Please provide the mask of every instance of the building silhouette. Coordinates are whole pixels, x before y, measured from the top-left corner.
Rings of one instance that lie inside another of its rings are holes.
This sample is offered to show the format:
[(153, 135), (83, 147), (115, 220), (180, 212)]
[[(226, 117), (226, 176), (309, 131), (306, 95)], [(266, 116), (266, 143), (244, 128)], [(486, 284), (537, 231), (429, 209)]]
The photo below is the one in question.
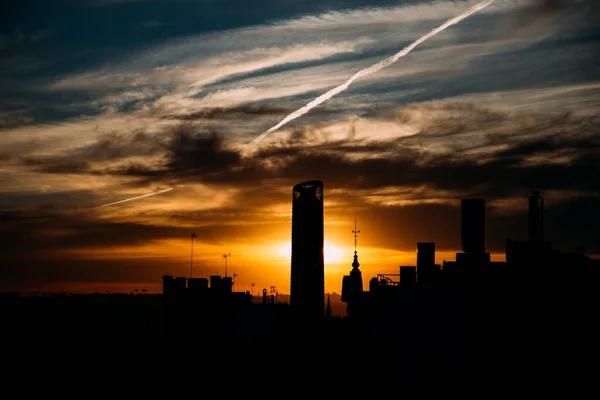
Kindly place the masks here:
[[(397, 273), (363, 276), (355, 249), (351, 270), (342, 280), (341, 300), (346, 303), (347, 317), (335, 316), (337, 295), (325, 295), (323, 279), (323, 185), (316, 180), (294, 186), (293, 218), (292, 299), (296, 308), (278, 301), (274, 285), (269, 295), (265, 287), (255, 300), (252, 292), (234, 292), (232, 277), (216, 275), (190, 278), (163, 275), (163, 293), (159, 295), (61, 295), (48, 297), (0, 296), (0, 315), (12, 338), (18, 339), (29, 333), (48, 335), (76, 340), (86, 335), (112, 336), (119, 339), (150, 337), (155, 344), (165, 338), (186, 348), (178, 354), (187, 359), (226, 360), (250, 350), (283, 354), (295, 360), (344, 355), (354, 359), (360, 352), (360, 343), (373, 344), (368, 365), (391, 367), (398, 377), (421, 372), (430, 379), (432, 371), (472, 377), (479, 373), (504, 375), (510, 369), (509, 380), (520, 367), (528, 380), (532, 371), (548, 366), (560, 372), (590, 363), (580, 362), (581, 356), (594, 361), (599, 332), (595, 318), (600, 302), (597, 287), (600, 276), (600, 261), (586, 256), (584, 250), (568, 253), (553, 249), (551, 243), (542, 237), (544, 200), (538, 191), (529, 197), (529, 228), (522, 231), (527, 240), (506, 240), (506, 262), (491, 262), (485, 244), (485, 202), (481, 199), (461, 201), (461, 224), (454, 233), (462, 238), (462, 252), (456, 253), (456, 260), (436, 264), (435, 242), (416, 243), (415, 265), (399, 265)], [(368, 290), (363, 290), (363, 278), (367, 280)], [(216, 357), (205, 358), (213, 350)]]
[[(533, 313), (548, 312), (553, 313), (569, 304), (577, 309), (585, 309), (598, 301), (585, 296), (593, 292), (588, 289), (597, 283), (600, 275), (600, 261), (587, 257), (582, 250), (571, 253), (555, 250), (549, 241), (542, 240), (544, 200), (539, 192), (533, 192), (529, 199), (529, 226), (530, 240), (506, 240), (506, 261), (491, 261), (485, 245), (485, 199), (462, 199), (461, 204), (461, 222), (460, 233), (463, 252), (456, 253), (456, 260), (448, 261), (444, 260), (442, 265), (435, 264), (435, 242), (417, 243), (416, 266), (399, 266), (399, 274), (378, 274), (369, 280), (369, 291), (353, 295), (351, 274), (343, 277), (342, 301), (346, 302), (348, 307), (348, 319), (361, 319), (365, 325), (377, 326), (398, 319), (423, 326), (432, 321), (448, 321), (441, 311), (461, 319), (473, 329), (480, 329), (481, 324), (494, 324), (506, 317), (507, 326), (512, 326), (518, 318), (531, 318), (529, 306), (541, 307)], [(487, 314), (498, 316), (497, 320), (481, 318)], [(525, 326), (531, 322), (518, 321)]]
[(529, 198), (529, 208), (528, 212), (529, 218), (529, 236), (531, 241), (538, 241), (538, 242), (543, 240), (543, 207), (544, 203), (539, 191), (533, 191)]
[(475, 199), (461, 199), (461, 224), (460, 231), (462, 252), (456, 254), (456, 261), (444, 261), (442, 265), (442, 275), (443, 283), (447, 286), (470, 288), (474, 285), (476, 281), (489, 274), (491, 266), (490, 261), (490, 254), (486, 252), (485, 233), (485, 229), (486, 209), (485, 200), (481, 198)]
[(296, 317), (302, 320), (319, 320), (323, 318), (325, 310), (324, 297), (324, 222), (323, 199), (323, 181), (312, 180), (300, 183), (293, 187), (292, 200), (292, 238), (290, 304)]
[[(416, 278), (420, 284), (434, 284), (438, 278), (440, 269), (440, 266), (435, 264), (435, 242), (422, 242), (417, 244)], [(412, 274), (408, 268), (405, 272), (405, 279), (411, 280), (414, 278), (409, 278)], [(401, 283), (402, 281), (402, 267), (401, 269)], [(408, 282), (404, 282), (406, 285)]]
[(552, 271), (561, 257), (552, 247), (551, 242), (543, 240), (543, 206), (544, 202), (543, 198), (539, 192), (533, 191), (529, 197), (528, 218), (528, 224), (529, 240), (524, 241), (507, 239), (505, 245), (506, 260), (515, 270), (519, 270), (523, 282), (527, 282), (530, 285), (535, 285), (548, 277), (546, 273)]
[(417, 267), (411, 266), (400, 266), (400, 285), (404, 287), (414, 287), (417, 282)]
[(359, 268), (360, 264), (358, 260), (357, 250), (354, 251), (354, 259), (352, 263), (352, 269), (349, 275), (344, 275), (342, 283), (342, 291), (341, 300), (347, 303), (347, 316), (355, 316), (361, 313), (363, 300), (363, 286), (362, 273)]

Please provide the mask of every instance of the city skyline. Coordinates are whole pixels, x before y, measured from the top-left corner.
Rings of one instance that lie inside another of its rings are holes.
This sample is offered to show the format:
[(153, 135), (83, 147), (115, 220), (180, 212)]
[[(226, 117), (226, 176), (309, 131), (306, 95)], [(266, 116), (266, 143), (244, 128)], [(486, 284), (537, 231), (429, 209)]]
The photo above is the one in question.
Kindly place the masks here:
[[(504, 239), (505, 247), (501, 254), (492, 254), (487, 252), (486, 237), (487, 213), (485, 199), (476, 198), (460, 199), (460, 223), (456, 228), (462, 249), (450, 255), (447, 251), (437, 252), (435, 242), (416, 242), (412, 257), (414, 266), (397, 265), (390, 267), (391, 260), (387, 261), (388, 266), (375, 273), (373, 268), (366, 269), (368, 274), (363, 282), (361, 277), (362, 271), (358, 272), (359, 286), (368, 291), (369, 279), (379, 279), (378, 276), (398, 276), (399, 283), (404, 269), (415, 268), (413, 279), (426, 279), (427, 271), (423, 270), (419, 276), (419, 264), (445, 266), (448, 260), (450, 268), (459, 260), (460, 251), (484, 257), (489, 262), (501, 264), (507, 261), (507, 253), (512, 242), (542, 242), (544, 221), (544, 199), (540, 191), (534, 190), (524, 200), (528, 205), (521, 218), (527, 221), (526, 231), (527, 235), (520, 234), (517, 240), (512, 237)], [(325, 202), (322, 181), (312, 180), (296, 184), (292, 191), (292, 210), (295, 206), (298, 210), (296, 218), (291, 218), (292, 244), (294, 240), (294, 221), (301, 221), (306, 225), (296, 229), (296, 235), (298, 243), (298, 254), (303, 255), (294, 262), (293, 250), (285, 254), (290, 256), (289, 272), (288, 276), (292, 282), (296, 279), (301, 288), (296, 296), (301, 298), (302, 310), (300, 314), (304, 316), (304, 297), (317, 293), (322, 300), (324, 310), (326, 296), (329, 303), (329, 294), (341, 296), (333, 300), (338, 303), (345, 301), (342, 287), (346, 285), (344, 276), (338, 290), (319, 289), (319, 276), (325, 277), (327, 270), (323, 268), (318, 269), (316, 277), (304, 270), (310, 270), (311, 257), (306, 257), (306, 253), (311, 254), (309, 243), (301, 243), (307, 239), (316, 240), (322, 244), (315, 247), (316, 254), (323, 254), (325, 240), (318, 241), (319, 235), (312, 231), (322, 229), (324, 223), (322, 215)], [(228, 273), (226, 264), (224, 272), (208, 270), (208, 272), (194, 277), (194, 287), (204, 281), (206, 287), (221, 287), (220, 282), (229, 281), (229, 291), (233, 291), (233, 286), (238, 273)], [(321, 215), (310, 216), (312, 206), (303, 211), (304, 206), (295, 204), (301, 198), (315, 197), (318, 202)], [(164, 293), (165, 278), (171, 278), (175, 276), (165, 272), (162, 276), (161, 290), (150, 291), (146, 288), (130, 287), (120, 293)], [(354, 253), (352, 263), (342, 263), (352, 265), (352, 269), (358, 271), (357, 238), (358, 232), (355, 218), (352, 232)], [(292, 291), (282, 291), (274, 285), (264, 285), (263, 292), (269, 287), (269, 296), (282, 294), (285, 302), (290, 302)], [(188, 286), (193, 273), (190, 266), (189, 275), (183, 274), (175, 279), (184, 287)], [(584, 246), (576, 246), (575, 248), (567, 250), (566, 254), (581, 254), (590, 257)], [(256, 283), (252, 282), (249, 290), (243, 287), (238, 293), (253, 293)], [(552, 241), (544, 241), (552, 250), (562, 253), (561, 249), (552, 247)], [(221, 254), (226, 263), (232, 254)], [(296, 263), (297, 277), (293, 279), (294, 263)], [(260, 286), (255, 298), (262, 298)], [(118, 293), (119, 291), (110, 291), (107, 288), (106, 293)], [(335, 315), (347, 315), (338, 311)], [(190, 262), (193, 258), (193, 250), (190, 255)], [(591, 259), (600, 259), (592, 254)], [(191, 234), (193, 247), (193, 239), (197, 235)], [(349, 282), (356, 290), (357, 286)], [(83, 293), (91, 293), (88, 289)], [(96, 289), (95, 293), (101, 293)]]
[(599, 115), (600, 95), (598, 3), (590, 0), (499, 0), (427, 40), (392, 65), (354, 82), (352, 86), (256, 143), (254, 139), (314, 99), (343, 84), (358, 71), (377, 64), (480, 2), (476, 1), (362, 0), (312, 2), (204, 1), (89, 1), (9, 1), (0, 19), (0, 247), (0, 291), (101, 293), (140, 290), (159, 293), (162, 274), (204, 276), (234, 274), (236, 291), (276, 287), (280, 293), (289, 293), (292, 213), (289, 190), (298, 183), (314, 179), (324, 182), (327, 192), (323, 210), (325, 292), (341, 294), (342, 282), (353, 261), (355, 219), (361, 232), (358, 248), (364, 288), (372, 276), (415, 264), (417, 243), (434, 243), (437, 265), (461, 252), (461, 199), (486, 199), (485, 250), (493, 261), (505, 261), (505, 239), (528, 239), (528, 198), (534, 190), (544, 195), (543, 238), (565, 253), (583, 247), (590, 257), (600, 258)]

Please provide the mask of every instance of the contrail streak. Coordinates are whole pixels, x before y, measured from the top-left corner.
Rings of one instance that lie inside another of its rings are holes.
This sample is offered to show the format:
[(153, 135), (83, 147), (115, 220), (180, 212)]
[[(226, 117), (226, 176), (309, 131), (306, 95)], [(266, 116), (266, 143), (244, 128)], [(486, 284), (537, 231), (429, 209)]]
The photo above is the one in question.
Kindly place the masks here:
[(356, 73), (345, 82), (313, 100), (303, 107), (291, 113), (280, 122), (253, 140), (254, 143), (258, 142), (272, 132), (278, 129), (287, 123), (303, 115), (315, 107), (336, 95), (345, 90), (356, 80), (362, 77), (370, 75), (394, 63), (400, 58), (412, 51), (416, 46), (462, 20), (490, 5), (495, 0), (484, 0), (457, 16), (448, 20), (443, 24), (429, 32), (395, 54), (379, 62)]
[(163, 190), (162, 190), (130, 198), (110, 203), (102, 205), (95, 207), (93, 207), (93, 209), (97, 209), (106, 207), (118, 204), (135, 200), (143, 198), (160, 194), (168, 192), (173, 190), (173, 188), (168, 188)]

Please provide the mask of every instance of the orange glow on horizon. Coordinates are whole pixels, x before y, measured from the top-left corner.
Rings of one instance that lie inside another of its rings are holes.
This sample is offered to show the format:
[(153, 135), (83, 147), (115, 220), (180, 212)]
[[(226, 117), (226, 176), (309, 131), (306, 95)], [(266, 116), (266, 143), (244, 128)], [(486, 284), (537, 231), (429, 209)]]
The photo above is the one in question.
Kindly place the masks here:
[[(222, 256), (225, 251), (232, 255), (228, 262), (228, 274), (235, 275), (235, 291), (258, 291), (273, 285), (283, 294), (289, 293), (291, 258), (291, 242), (264, 241), (259, 244), (249, 244), (242, 242), (233, 242), (228, 246), (198, 240), (194, 245), (193, 277), (206, 277), (225, 274), (225, 261)], [(57, 253), (61, 256), (72, 257), (72, 263), (83, 262), (89, 260), (109, 262), (118, 261), (124, 265), (124, 270), (131, 271), (128, 275), (120, 278), (135, 281), (135, 287), (161, 287), (161, 277), (163, 273), (179, 276), (190, 276), (190, 240), (186, 238), (155, 240), (147, 243), (128, 246), (95, 248), (91, 249), (85, 248)], [(369, 280), (379, 274), (398, 274), (400, 265), (416, 266), (416, 250), (398, 250), (387, 248), (362, 246), (358, 252), (363, 281), (363, 289), (368, 290)], [(325, 279), (325, 292), (341, 292), (342, 278), (351, 271), (354, 252), (353, 246), (339, 247), (326, 239), (324, 243)], [(455, 261), (457, 251), (437, 250), (435, 263), (442, 264), (444, 260)], [(492, 261), (505, 261), (504, 253), (491, 253)], [(75, 291), (64, 284), (59, 289)], [(140, 282), (140, 273), (147, 280), (146, 284)], [(108, 290), (116, 285), (105, 285)], [(107, 280), (118, 278), (106, 276)]]

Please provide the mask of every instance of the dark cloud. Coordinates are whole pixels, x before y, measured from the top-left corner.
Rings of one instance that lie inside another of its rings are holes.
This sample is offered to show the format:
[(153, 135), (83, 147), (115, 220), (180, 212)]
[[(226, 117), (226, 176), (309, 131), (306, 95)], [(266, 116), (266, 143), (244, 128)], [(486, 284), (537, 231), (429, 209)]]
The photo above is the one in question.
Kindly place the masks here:
[[(234, 157), (230, 154), (226, 157), (217, 149), (206, 146), (203, 151), (209, 151), (210, 157), (195, 156), (187, 152), (183, 161), (178, 152), (170, 152), (170, 165), (169, 174), (212, 183), (243, 185), (253, 185), (257, 182), (278, 179), (294, 182), (317, 176), (329, 183), (330, 187), (341, 188), (373, 189), (391, 186), (413, 186), (426, 185), (432, 188), (453, 191), (458, 196), (474, 193), (494, 197), (509, 196), (531, 188), (573, 190), (596, 192), (600, 190), (600, 185), (589, 177), (600, 172), (599, 145), (598, 136), (593, 133), (599, 132), (600, 120), (596, 118), (559, 117), (522, 126), (516, 123), (514, 132), (502, 134), (500, 139), (491, 133), (482, 135), (483, 144), (469, 145), (470, 138), (460, 136), (466, 133), (472, 136), (478, 126), (495, 124), (500, 117), (493, 116), (483, 122), (477, 119), (470, 123), (466, 120), (457, 120), (457, 126), (452, 126), (446, 118), (415, 135), (386, 141), (369, 141), (352, 139), (332, 141), (311, 145), (307, 137), (292, 145), (286, 141), (266, 146), (249, 158)], [(436, 154), (427, 151), (427, 140), (437, 139), (449, 135), (451, 148), (453, 135), (458, 143), (451, 153)], [(210, 172), (203, 173), (184, 161), (199, 159), (212, 160)], [(473, 155), (472, 150), (482, 150), (502, 142), (504, 149), (485, 154)], [(569, 158), (559, 163), (553, 159), (560, 154)], [(422, 149), (414, 145), (420, 141), (426, 142)], [(533, 157), (544, 157), (542, 161), (529, 161)], [(365, 157), (349, 157), (353, 154), (363, 154)]]
[[(138, 178), (140, 185), (180, 182), (199, 182), (245, 189), (273, 182), (288, 185), (317, 176), (326, 181), (331, 188), (375, 189), (391, 186), (410, 187), (423, 186), (455, 193), (457, 197), (472, 194), (501, 198), (535, 188), (542, 190), (574, 190), (595, 193), (600, 191), (600, 184), (590, 177), (600, 174), (599, 139), (600, 117), (578, 117), (567, 114), (553, 117), (507, 115), (471, 105), (447, 104), (445, 109), (434, 108), (418, 134), (383, 140), (358, 139), (349, 132), (346, 139), (327, 139), (311, 129), (298, 130), (286, 138), (265, 144), (249, 157), (228, 146), (222, 133), (207, 131), (190, 124), (182, 124), (163, 134), (150, 136), (140, 133), (126, 138), (116, 135), (106, 136), (90, 146), (56, 158), (25, 158), (24, 164), (44, 172), (110, 174)], [(92, 162), (127, 158), (131, 155), (158, 155), (161, 160), (148, 164), (141, 161), (129, 162), (117, 167), (93, 168)], [(380, 119), (402, 124), (413, 123), (416, 114), (410, 106), (397, 114), (384, 113)], [(428, 147), (444, 143), (445, 152), (431, 151)]]
[[(236, 189), (229, 203), (213, 210), (166, 212), (145, 215), (146, 219), (160, 218), (171, 221), (173, 228), (144, 224), (101, 222), (83, 214), (57, 214), (51, 217), (29, 219), (17, 218), (14, 210), (1, 218), (12, 227), (3, 242), (13, 248), (34, 241), (42, 248), (82, 248), (140, 244), (153, 239), (185, 236), (188, 232), (177, 227), (191, 223), (200, 226), (196, 232), (204, 241), (218, 241), (233, 237), (251, 239), (252, 231), (246, 227), (265, 219), (264, 210), (276, 204), (286, 204), (291, 196), (286, 189), (303, 180), (323, 179), (331, 205), (329, 211), (335, 215), (345, 215), (352, 210), (372, 221), (374, 231), (386, 233), (379, 244), (391, 248), (411, 249), (415, 240), (435, 240), (440, 249), (457, 249), (456, 223), (459, 199), (465, 197), (483, 197), (490, 201), (524, 197), (533, 189), (578, 194), (580, 200), (563, 196), (555, 200), (553, 207), (564, 211), (562, 204), (585, 204), (573, 213), (573, 218), (584, 219), (582, 213), (595, 211), (588, 206), (600, 193), (600, 183), (595, 177), (600, 175), (600, 118), (567, 115), (538, 119), (526, 118), (527, 124), (517, 117), (470, 106), (449, 105), (449, 113), (431, 117), (417, 135), (381, 140), (358, 138), (349, 131), (346, 139), (324, 140), (312, 129), (298, 130), (288, 137), (266, 143), (252, 155), (246, 156), (229, 146), (223, 135), (184, 124), (160, 135), (107, 136), (71, 155), (73, 159), (26, 159), (24, 163), (36, 169), (59, 174), (67, 172), (118, 175), (136, 179), (138, 186), (197, 182), (218, 187)], [(506, 210), (499, 212), (489, 209), (497, 227), (489, 242), (492, 251), (502, 251), (503, 240), (523, 228), (523, 217)], [(94, 168), (91, 160), (125, 159), (129, 154), (147, 154), (160, 149), (161, 163), (145, 164), (140, 161), (116, 168)], [(270, 229), (286, 229), (288, 219), (269, 216)], [(410, 113), (381, 117), (386, 121), (414, 122)], [(448, 152), (430, 152), (427, 145), (445, 140)], [(383, 199), (411, 201), (406, 205), (383, 206), (387, 201), (371, 201), (374, 195)], [(390, 186), (398, 189), (390, 194), (377, 194)], [(597, 232), (599, 224), (586, 228), (585, 233)], [(459, 119), (461, 109), (468, 109), (469, 117)], [(61, 235), (43, 234), (47, 229), (56, 229)], [(585, 235), (574, 234), (573, 239), (583, 239)], [(407, 233), (397, 232), (398, 227), (405, 227)], [(436, 198), (440, 204), (427, 204)]]
[(100, 161), (115, 160), (135, 156), (141, 156), (152, 155), (162, 150), (164, 145), (159, 138), (154, 138), (143, 132), (136, 132), (129, 135), (121, 135), (113, 133), (102, 136), (98, 141), (91, 145), (74, 151), (73, 156), (79, 156), (91, 161)]
[[(53, 156), (25, 156), (20, 159), (22, 165), (39, 172), (62, 174), (108, 174), (112, 173), (136, 176), (144, 176), (168, 179), (197, 176), (210, 176), (214, 179), (226, 172), (229, 168), (240, 164), (241, 156), (238, 152), (225, 148), (222, 135), (202, 129), (198, 130), (192, 125), (182, 124), (171, 129), (164, 135), (150, 135), (140, 132), (133, 134), (121, 135), (114, 133), (102, 136), (93, 144)], [(106, 161), (118, 161), (137, 156), (158, 156), (163, 155), (166, 161), (155, 165), (134, 161), (128, 162), (117, 170), (97, 168), (93, 166)]]
[(575, 135), (565, 136), (560, 136), (556, 135), (542, 140), (525, 140), (517, 143), (512, 147), (503, 151), (499, 151), (495, 157), (508, 159), (513, 158), (519, 159), (524, 156), (529, 156), (537, 154), (552, 154), (560, 151), (569, 153), (574, 153), (579, 160), (589, 158), (586, 156), (594, 156), (600, 152), (600, 137), (596, 136), (579, 137)]
[(3, 110), (0, 105), (0, 129), (6, 129), (13, 128), (25, 125), (30, 123), (34, 120), (32, 116), (28, 115), (28, 110), (21, 109), (17, 110)]
[(558, 27), (563, 25), (561, 19), (575, 18), (582, 20), (589, 18), (589, 12), (597, 12), (598, 10), (595, 0), (529, 0), (524, 6), (510, 12), (505, 22), (504, 28), (507, 33), (511, 30), (516, 31), (520, 31), (535, 25), (542, 23), (554, 23)]
[(68, 215), (64, 213), (56, 213), (47, 212), (36, 218), (32, 217), (19, 223), (14, 222), (9, 234), (1, 240), (8, 249), (26, 251), (28, 243), (36, 243), (35, 251), (51, 253), (55, 250), (106, 248), (146, 244), (153, 240), (180, 236), (184, 238), (187, 233), (184, 229), (173, 227), (163, 227), (130, 223), (109, 222), (96, 220), (91, 216), (81, 215)]
[(226, 149), (223, 145), (223, 139), (215, 132), (211, 132), (207, 134), (196, 134), (189, 126), (183, 125), (178, 127), (173, 131), (171, 140), (168, 146), (168, 153), (169, 161), (165, 166), (168, 171), (176, 174), (182, 171), (192, 174), (218, 174), (228, 169), (232, 166), (239, 164), (241, 157), (237, 152)]
[[(90, 202), (97, 202), (99, 195), (92, 190), (78, 189), (80, 190), (58, 191), (51, 191), (43, 185), (35, 189), (33, 188), (27, 190), (8, 192), (3, 193), (0, 197), (0, 218), (12, 218), (19, 215), (30, 217), (37, 215), (36, 213), (31, 214), (31, 210), (50, 212), (54, 210), (66, 209), (70, 210), (84, 207)], [(9, 212), (10, 210), (12, 214), (5, 214)]]
[(545, 15), (544, 14), (554, 13), (566, 8), (569, 3), (572, 3), (572, 1), (564, 0), (534, 0), (531, 5), (527, 9), (527, 11), (532, 13)]
[[(171, 255), (132, 258), (126, 257), (102, 255), (103, 250), (108, 251), (128, 246), (152, 246), (162, 239), (176, 239), (189, 238), (190, 228), (177, 225), (182, 222), (199, 224), (193, 230), (202, 242), (222, 245), (237, 240), (249, 241), (255, 239), (255, 232), (243, 223), (253, 217), (254, 224), (259, 217), (255, 211), (226, 207), (213, 210), (173, 213), (173, 225), (108, 221), (90, 210), (28, 209), (0, 209), (0, 280), (5, 284), (28, 282), (117, 281), (134, 281), (159, 282), (163, 272), (184, 273), (182, 266), (187, 264), (187, 253), (178, 258)], [(267, 233), (278, 230), (274, 227), (285, 222), (275, 219), (267, 224), (261, 224), (261, 229)], [(86, 251), (96, 251), (97, 257), (82, 254)], [(285, 226), (289, 225), (286, 218)]]
[[(189, 237), (189, 228), (177, 226), (169, 226), (141, 223), (108, 221), (101, 219), (94, 212), (41, 209), (24, 211), (25, 210), (0, 210), (0, 220), (2, 224), (0, 231), (0, 248), (4, 261), (42, 258), (65, 257), (69, 251), (80, 250), (107, 249), (120, 247), (152, 244), (157, 240)], [(199, 239), (208, 242), (223, 242), (234, 236), (243, 236), (244, 228), (235, 226), (234, 221), (240, 215), (231, 215), (226, 210), (210, 211), (200, 219), (201, 213), (195, 216), (190, 212), (186, 217), (189, 223), (195, 218), (213, 223), (195, 229)]]
[(20, 160), (23, 165), (38, 172), (55, 173), (68, 173), (77, 174), (94, 173), (93, 164), (109, 161), (114, 161), (137, 156), (150, 156), (164, 152), (167, 144), (161, 137), (153, 137), (143, 132), (135, 132), (131, 134), (118, 134), (113, 132), (99, 137), (97, 141), (89, 145), (71, 150), (52, 156), (23, 156)]
[(294, 110), (288, 107), (269, 105), (240, 105), (233, 107), (220, 107), (208, 108), (189, 114), (165, 116), (164, 119), (172, 119), (184, 121), (206, 120), (215, 119), (225, 119), (270, 116), (268, 117), (286, 115)]
[(0, 35), (0, 49), (5, 49), (14, 46), (22, 44), (29, 44), (34, 43), (38, 41), (46, 35), (42, 32), (39, 32), (27, 34), (20, 31), (21, 30), (16, 30), (9, 33)]
[(85, 173), (90, 171), (90, 166), (88, 161), (72, 159), (61, 157), (46, 156), (44, 157), (26, 157), (22, 159), (23, 166), (30, 167), (33, 171), (59, 174), (72, 174)]
[(62, 282), (88, 282), (135, 281), (158, 282), (162, 273), (166, 270), (176, 270), (178, 262), (168, 257), (144, 258), (142, 262), (137, 258), (86, 257), (74, 252), (84, 250), (109, 250), (114, 247), (144, 245), (165, 237), (184, 237), (189, 234), (187, 230), (173, 227), (162, 227), (142, 224), (109, 222), (96, 219), (94, 215), (80, 212), (67, 212), (49, 209), (38, 210), (0, 210), (0, 280), (5, 285)]

